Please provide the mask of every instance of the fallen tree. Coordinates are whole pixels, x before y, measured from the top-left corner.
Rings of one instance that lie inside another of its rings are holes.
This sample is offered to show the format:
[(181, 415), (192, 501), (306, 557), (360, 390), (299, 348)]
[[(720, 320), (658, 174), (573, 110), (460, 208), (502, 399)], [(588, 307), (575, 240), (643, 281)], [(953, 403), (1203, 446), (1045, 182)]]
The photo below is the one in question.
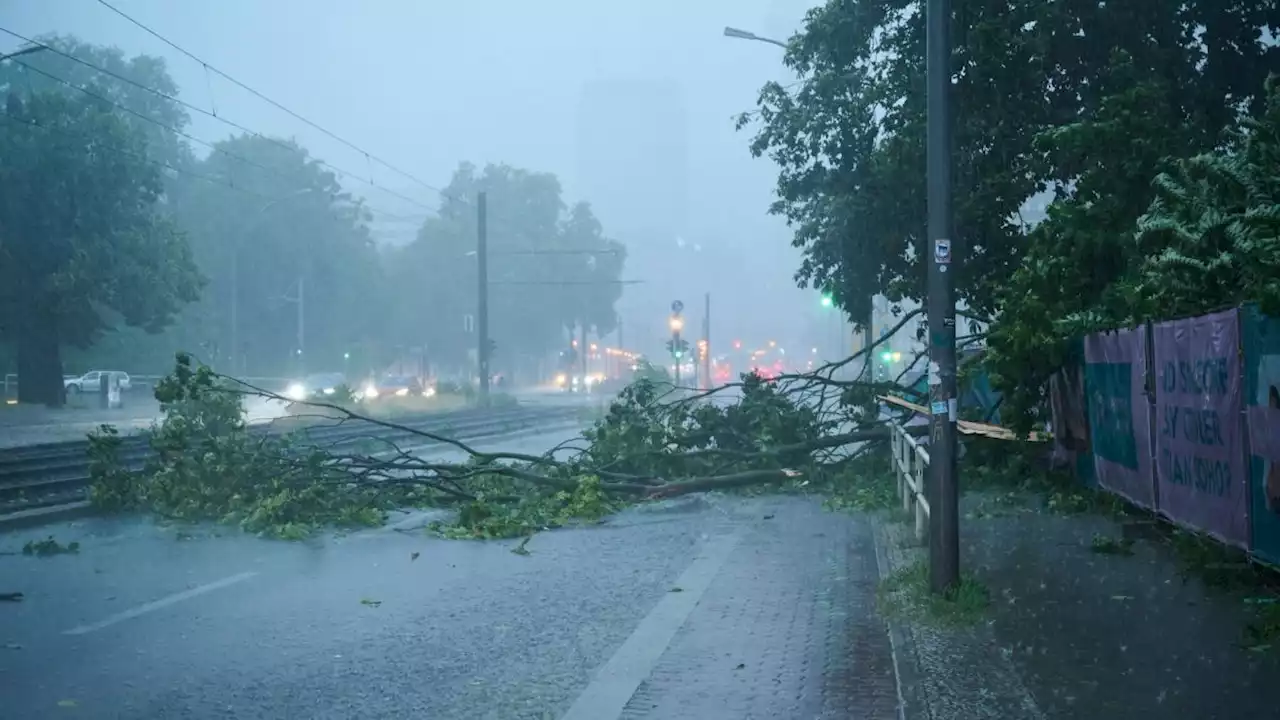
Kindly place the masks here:
[[(108, 426), (91, 435), (91, 503), (103, 510), (150, 512), (173, 520), (218, 521), (274, 537), (301, 538), (324, 526), (369, 526), (381, 524), (396, 509), (432, 507), (457, 509), (457, 522), (436, 528), (450, 536), (513, 537), (578, 521), (595, 521), (627, 504), (706, 491), (749, 491), (755, 487), (834, 492), (852, 488), (870, 474), (886, 472), (888, 430), (874, 396), (896, 387), (895, 383), (836, 377), (845, 367), (874, 351), (873, 347), (809, 373), (780, 376), (766, 381), (755, 375), (702, 392), (642, 379), (625, 388), (577, 441), (537, 454), (482, 451), (462, 440), (360, 412), (348, 404), (307, 403), (328, 418), (369, 428), (366, 440), (357, 446), (316, 443), (302, 431), (284, 434), (249, 433), (240, 407), (246, 395), (284, 400), (276, 394), (220, 374), (180, 353), (173, 373), (155, 387), (166, 417), (149, 432), (155, 455), (142, 470), (129, 470), (119, 461), (119, 435)], [(463, 453), (465, 462), (432, 460), (411, 449), (426, 444)], [(408, 442), (391, 442), (379, 434), (411, 438)]]

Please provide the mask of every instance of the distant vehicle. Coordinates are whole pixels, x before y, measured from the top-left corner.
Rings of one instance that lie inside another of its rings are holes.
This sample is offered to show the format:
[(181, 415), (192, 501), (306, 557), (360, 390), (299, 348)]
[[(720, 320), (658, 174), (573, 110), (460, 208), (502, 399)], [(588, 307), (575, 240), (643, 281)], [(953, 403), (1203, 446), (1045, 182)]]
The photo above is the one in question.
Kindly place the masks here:
[(323, 399), (336, 393), (338, 389), (346, 385), (345, 376), (341, 373), (321, 373), (308, 376), (302, 380), (289, 385), (284, 394), (288, 399), (298, 402), (316, 399)]
[(436, 391), (434, 386), (421, 382), (417, 377), (389, 375), (377, 380), (371, 380), (358, 392), (358, 399), (368, 402), (382, 398), (416, 396), (430, 397), (435, 395)]
[(131, 377), (124, 371), (91, 371), (79, 377), (64, 380), (64, 391), (69, 395), (77, 395), (83, 393), (96, 393), (100, 391), (101, 383), (101, 378), (104, 374), (114, 379), (118, 384), (119, 389), (124, 392), (131, 388)]
[(602, 374), (589, 374), (585, 376), (580, 374), (568, 373), (561, 373), (556, 376), (555, 383), (563, 392), (584, 393), (590, 392), (600, 384), (604, 379)]

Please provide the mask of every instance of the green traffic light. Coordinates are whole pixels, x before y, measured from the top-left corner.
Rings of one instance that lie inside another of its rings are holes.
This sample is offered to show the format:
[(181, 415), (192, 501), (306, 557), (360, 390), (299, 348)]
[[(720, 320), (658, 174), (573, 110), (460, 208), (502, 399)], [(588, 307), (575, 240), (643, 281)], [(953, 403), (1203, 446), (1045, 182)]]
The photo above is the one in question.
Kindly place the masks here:
[(833, 304), (833, 300), (832, 296), (828, 294), (824, 294), (821, 298), (821, 303), (823, 307), (831, 307)]
[(886, 363), (890, 362), (892, 358), (892, 353), (887, 351), (886, 351), (881, 354), (882, 361)]
[(678, 359), (682, 357), (683, 353), (682, 351), (678, 351), (674, 353), (674, 357)]

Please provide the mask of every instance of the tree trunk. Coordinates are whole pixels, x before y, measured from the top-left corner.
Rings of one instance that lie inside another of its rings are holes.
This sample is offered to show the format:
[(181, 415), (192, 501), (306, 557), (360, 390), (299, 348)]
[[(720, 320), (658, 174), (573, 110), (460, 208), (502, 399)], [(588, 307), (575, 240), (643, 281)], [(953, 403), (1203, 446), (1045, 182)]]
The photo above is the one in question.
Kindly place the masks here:
[(52, 407), (60, 407), (64, 404), (65, 396), (62, 374), (62, 361), (55, 326), (50, 322), (46, 322), (42, 313), (34, 313), (25, 324), (17, 338), (18, 398), (20, 403), (43, 404)]

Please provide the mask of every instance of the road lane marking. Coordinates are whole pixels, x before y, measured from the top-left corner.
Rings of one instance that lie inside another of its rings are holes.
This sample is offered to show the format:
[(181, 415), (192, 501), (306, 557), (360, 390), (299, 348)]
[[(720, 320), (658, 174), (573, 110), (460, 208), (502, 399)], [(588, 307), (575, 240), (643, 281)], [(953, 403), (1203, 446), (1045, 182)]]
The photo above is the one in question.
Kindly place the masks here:
[(152, 601), (118, 613), (95, 623), (80, 626), (64, 631), (63, 635), (82, 635), (97, 631), (105, 628), (210, 592), (236, 584), (255, 577), (258, 572), (245, 572), (202, 585)]
[(741, 539), (738, 534), (715, 536), (705, 544), (698, 556), (674, 583), (683, 592), (670, 592), (664, 596), (608, 661), (600, 668), (595, 677), (560, 720), (609, 720), (620, 717), (625, 707), (640, 685), (649, 675), (709, 586), (713, 578)]

